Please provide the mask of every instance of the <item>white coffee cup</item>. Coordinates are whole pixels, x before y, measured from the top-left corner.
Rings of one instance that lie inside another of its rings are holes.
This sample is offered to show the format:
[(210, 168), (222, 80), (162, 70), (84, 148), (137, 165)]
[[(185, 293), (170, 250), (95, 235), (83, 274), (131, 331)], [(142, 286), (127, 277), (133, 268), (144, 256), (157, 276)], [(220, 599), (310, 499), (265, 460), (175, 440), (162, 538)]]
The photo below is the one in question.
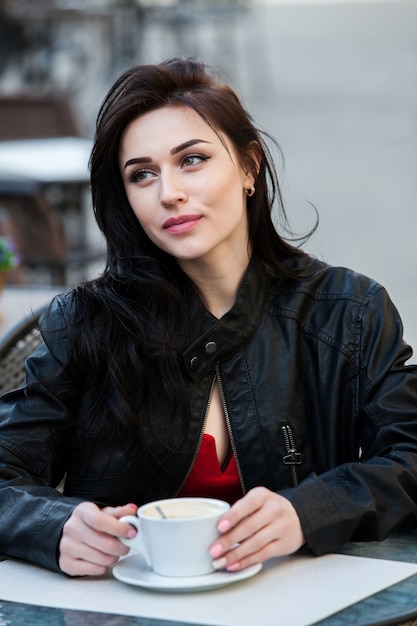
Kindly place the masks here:
[(125, 516), (120, 519), (134, 526), (138, 532), (137, 536), (132, 539), (122, 539), (124, 544), (142, 553), (148, 565), (156, 574), (174, 577), (184, 577), (204, 575), (215, 571), (212, 565), (212, 558), (208, 550), (218, 536), (217, 523), (230, 506), (227, 502), (215, 499), (192, 497), (159, 500), (148, 503), (139, 508), (136, 516)]

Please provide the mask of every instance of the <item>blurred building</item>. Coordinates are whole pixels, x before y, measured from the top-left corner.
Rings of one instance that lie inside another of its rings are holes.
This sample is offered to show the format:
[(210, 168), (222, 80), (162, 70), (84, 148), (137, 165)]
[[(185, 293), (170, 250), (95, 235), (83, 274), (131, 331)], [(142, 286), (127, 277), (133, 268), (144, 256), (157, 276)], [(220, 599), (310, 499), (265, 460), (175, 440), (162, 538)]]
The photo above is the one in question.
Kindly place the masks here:
[(0, 0), (0, 92), (12, 92), (24, 88), (33, 92), (57, 91), (66, 93), (76, 108), (85, 132), (90, 134), (100, 101), (113, 79), (124, 69), (135, 63), (145, 62), (151, 55), (153, 60), (180, 54), (208, 57), (221, 67), (236, 67), (237, 59), (233, 57), (232, 40), (237, 21), (247, 7), (246, 0), (35, 0)]

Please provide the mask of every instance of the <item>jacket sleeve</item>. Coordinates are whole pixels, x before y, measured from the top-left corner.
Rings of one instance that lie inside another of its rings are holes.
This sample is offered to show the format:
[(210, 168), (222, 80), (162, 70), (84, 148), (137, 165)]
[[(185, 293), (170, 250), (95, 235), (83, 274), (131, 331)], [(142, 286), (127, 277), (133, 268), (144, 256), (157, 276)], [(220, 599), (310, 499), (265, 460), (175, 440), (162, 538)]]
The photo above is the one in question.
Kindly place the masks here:
[(349, 540), (381, 540), (400, 525), (417, 525), (417, 365), (405, 365), (412, 352), (402, 339), (402, 325), (399, 315), (384, 289), (379, 286), (375, 293), (364, 300), (354, 323), (357, 368), (355, 400), (351, 427), (357, 430), (361, 453), (359, 461), (340, 465), (320, 475), (312, 474), (297, 487), (280, 492), (291, 501), (299, 516), (309, 548), (317, 555), (337, 550)]
[(65, 472), (65, 450), (70, 437), (77, 403), (73, 373), (70, 366), (70, 352), (63, 312), (63, 302), (58, 297), (52, 303), (42, 323), (44, 343), (26, 360), (26, 385), (5, 394), (0, 400), (0, 553), (24, 559), (58, 571), (58, 547), (64, 523), (80, 500), (66, 497), (56, 489)]

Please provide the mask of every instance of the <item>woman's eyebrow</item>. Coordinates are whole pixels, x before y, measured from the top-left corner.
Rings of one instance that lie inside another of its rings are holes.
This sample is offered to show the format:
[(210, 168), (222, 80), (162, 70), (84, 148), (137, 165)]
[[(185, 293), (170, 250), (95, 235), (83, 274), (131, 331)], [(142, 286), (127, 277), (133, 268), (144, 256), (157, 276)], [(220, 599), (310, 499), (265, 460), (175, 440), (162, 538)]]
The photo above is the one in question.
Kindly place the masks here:
[(198, 143), (210, 143), (210, 142), (200, 139), (192, 139), (183, 143), (182, 143), (175, 147), (170, 150), (170, 155), (174, 155), (189, 147), (190, 147)]
[[(175, 155), (184, 150), (196, 144), (201, 143), (211, 143), (201, 139), (197, 139), (192, 139), (182, 143), (175, 147), (170, 150), (170, 155)], [(135, 164), (139, 164), (148, 163), (152, 162), (152, 158), (147, 156), (145, 157), (139, 157), (130, 159), (124, 164), (124, 169), (130, 165)]]
[(136, 164), (144, 163), (148, 163), (152, 162), (152, 158), (150, 157), (139, 157), (130, 159), (125, 163), (124, 168), (125, 170), (129, 165)]

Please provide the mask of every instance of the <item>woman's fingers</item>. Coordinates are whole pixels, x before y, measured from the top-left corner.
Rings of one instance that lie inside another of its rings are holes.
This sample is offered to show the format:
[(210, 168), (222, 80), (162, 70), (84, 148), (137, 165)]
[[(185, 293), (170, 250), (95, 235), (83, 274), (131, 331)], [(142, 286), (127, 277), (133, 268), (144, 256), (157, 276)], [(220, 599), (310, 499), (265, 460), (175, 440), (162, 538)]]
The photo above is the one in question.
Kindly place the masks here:
[(133, 505), (127, 505), (119, 507), (107, 507), (101, 511), (94, 503), (86, 502), (77, 506), (64, 526), (59, 548), (60, 550), (59, 565), (62, 571), (70, 575), (99, 575), (104, 574), (107, 568), (118, 560), (120, 556), (127, 554), (129, 550), (119, 539), (130, 536), (134, 532), (129, 524), (118, 521), (121, 516), (135, 513), (137, 508)]
[(136, 504), (130, 504), (114, 507), (106, 507), (100, 510), (117, 519), (119, 519), (126, 515), (132, 515), (136, 513), (138, 508)]
[(105, 573), (108, 567), (117, 561), (120, 555), (115, 555), (88, 545), (87, 543), (83, 543), (67, 538), (61, 542), (60, 568), (66, 573), (70, 575), (100, 575)]
[(261, 486), (252, 490), (234, 505), (223, 517), (218, 526), (221, 536), (213, 545), (210, 550), (214, 565), (218, 569), (225, 568), (231, 571), (236, 571), (262, 561), (273, 556), (280, 556), (294, 552), (304, 544), (304, 538), (299, 519), (291, 503), (281, 496)]

